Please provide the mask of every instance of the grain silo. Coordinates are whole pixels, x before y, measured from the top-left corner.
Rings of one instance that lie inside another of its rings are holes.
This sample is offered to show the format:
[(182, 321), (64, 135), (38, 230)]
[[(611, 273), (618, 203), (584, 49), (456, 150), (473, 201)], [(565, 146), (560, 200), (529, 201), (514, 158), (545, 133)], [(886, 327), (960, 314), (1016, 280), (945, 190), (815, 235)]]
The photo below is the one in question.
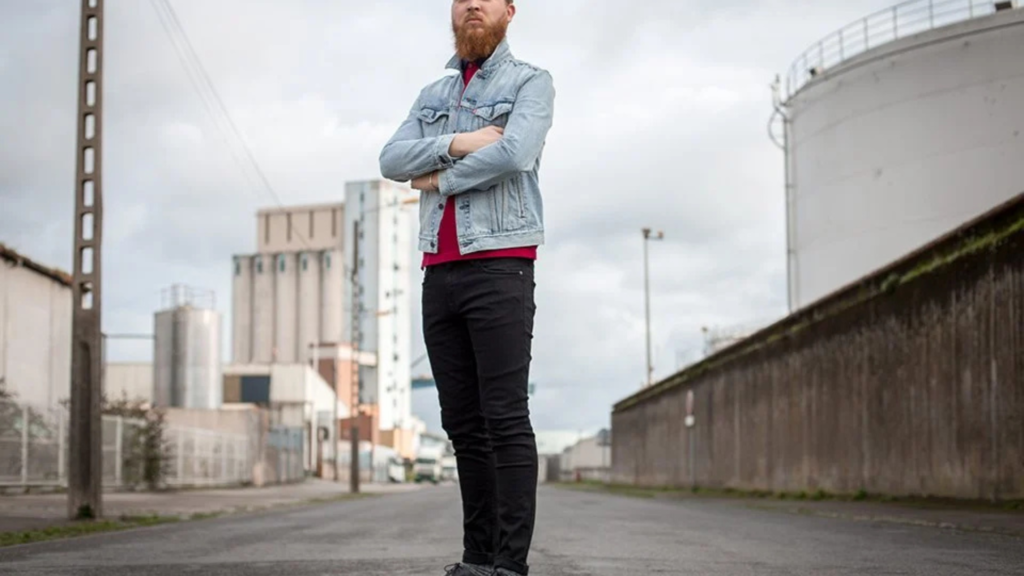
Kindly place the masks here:
[(222, 404), (222, 386), (220, 348), (221, 318), (215, 307), (213, 292), (180, 286), (175, 286), (162, 293), (162, 310), (155, 316), (155, 362), (154, 405), (161, 407), (204, 409), (218, 409)]
[(789, 285), (790, 307), (797, 310), (872, 272), (1024, 191), (1024, 12), (1012, 1), (960, 0), (915, 0), (878, 12), (841, 29), (813, 45), (792, 67), (777, 99), (777, 115), (785, 129)]

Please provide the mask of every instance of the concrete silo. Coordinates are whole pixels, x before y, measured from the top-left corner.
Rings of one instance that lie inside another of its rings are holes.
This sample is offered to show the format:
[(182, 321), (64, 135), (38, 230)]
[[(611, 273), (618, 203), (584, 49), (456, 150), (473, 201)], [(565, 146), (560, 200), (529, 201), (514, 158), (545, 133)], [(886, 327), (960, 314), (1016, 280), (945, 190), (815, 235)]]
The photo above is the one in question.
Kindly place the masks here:
[(1007, 1), (963, 0), (914, 0), (870, 16), (844, 28), (812, 46), (792, 67), (776, 107), (785, 127), (789, 284), (790, 307), (794, 309), (806, 306), (898, 258), (1024, 191), (1024, 11)]
[(155, 355), (154, 404), (161, 407), (204, 409), (216, 409), (222, 405), (222, 385), (220, 349), (221, 318), (215, 307), (213, 292), (196, 290), (180, 286), (175, 286), (163, 292), (163, 309), (155, 315)]

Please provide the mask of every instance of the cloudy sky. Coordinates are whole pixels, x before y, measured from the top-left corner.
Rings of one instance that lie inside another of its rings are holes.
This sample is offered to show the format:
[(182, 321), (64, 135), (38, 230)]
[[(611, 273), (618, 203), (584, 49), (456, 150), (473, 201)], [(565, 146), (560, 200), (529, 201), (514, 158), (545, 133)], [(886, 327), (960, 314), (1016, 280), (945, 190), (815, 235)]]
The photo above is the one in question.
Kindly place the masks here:
[[(542, 173), (549, 244), (541, 250), (533, 376), (538, 388), (532, 405), (537, 429), (592, 429), (608, 424), (611, 403), (638, 390), (645, 374), (641, 227), (664, 229), (666, 241), (651, 245), (653, 337), (657, 378), (700, 356), (701, 327), (760, 324), (785, 314), (785, 259), (782, 156), (767, 137), (772, 81), (802, 50), (836, 28), (892, 4), (892, 0), (651, 0), (643, 3), (606, 0), (521, 0), (509, 37), (515, 55), (552, 71), (557, 91), (555, 123), (548, 140)], [(345, 181), (378, 178), (378, 152), (405, 114), (422, 85), (440, 76), (451, 53), (448, 2), (441, 0), (172, 0), (185, 30), (261, 168), (285, 204), (338, 201)], [(238, 162), (203, 106), (149, 0), (107, 1), (104, 165), (106, 222), (104, 329), (108, 332), (150, 332), (161, 289), (177, 282), (214, 289), (230, 333), (230, 255), (254, 251), (256, 210), (276, 202)], [(71, 268), (78, 0), (0, 0), (0, 229), (0, 240), (47, 264)], [(114, 360), (149, 360), (148, 348), (121, 344), (110, 350)], [(418, 392), (415, 409), (436, 428), (431, 395)], [(423, 351), (419, 321), (414, 319), (414, 358)]]

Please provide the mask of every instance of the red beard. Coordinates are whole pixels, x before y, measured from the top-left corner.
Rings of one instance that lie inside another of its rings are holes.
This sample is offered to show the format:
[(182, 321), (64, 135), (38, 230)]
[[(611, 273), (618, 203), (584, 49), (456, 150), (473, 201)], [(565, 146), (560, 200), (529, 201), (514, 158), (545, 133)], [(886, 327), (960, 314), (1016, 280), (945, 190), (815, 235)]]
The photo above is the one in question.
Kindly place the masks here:
[(458, 25), (453, 23), (453, 30), (455, 37), (455, 49), (459, 57), (467, 61), (477, 61), (489, 57), (504, 39), (506, 35), (509, 23), (507, 19), (503, 19), (489, 26), (470, 26), (465, 23)]

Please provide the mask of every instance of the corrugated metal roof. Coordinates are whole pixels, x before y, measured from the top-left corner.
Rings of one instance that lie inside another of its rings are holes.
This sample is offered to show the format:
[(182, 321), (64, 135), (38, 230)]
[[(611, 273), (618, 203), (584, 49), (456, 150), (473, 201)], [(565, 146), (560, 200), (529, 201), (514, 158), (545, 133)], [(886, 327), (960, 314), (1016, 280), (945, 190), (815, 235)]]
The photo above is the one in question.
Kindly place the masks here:
[(67, 273), (57, 268), (48, 267), (33, 260), (0, 243), (0, 258), (16, 265), (30, 269), (51, 279), (67, 287), (71, 287), (72, 283), (72, 277)]

